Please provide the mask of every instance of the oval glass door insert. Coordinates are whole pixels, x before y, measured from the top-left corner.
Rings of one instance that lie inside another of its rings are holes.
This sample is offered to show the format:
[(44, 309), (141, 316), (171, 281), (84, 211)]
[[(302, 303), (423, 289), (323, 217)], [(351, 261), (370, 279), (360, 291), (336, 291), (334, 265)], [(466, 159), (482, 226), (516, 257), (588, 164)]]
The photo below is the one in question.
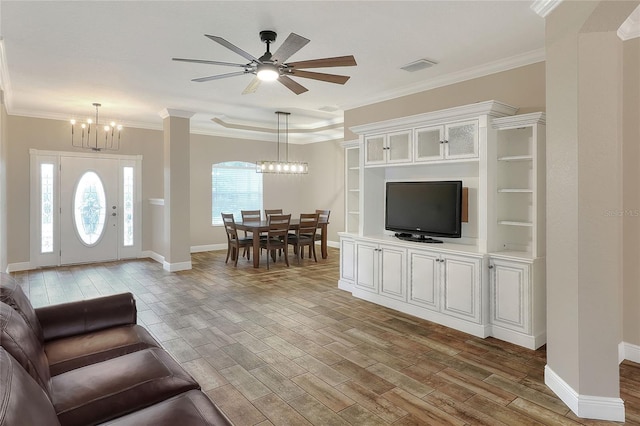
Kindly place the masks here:
[(81, 241), (88, 246), (92, 246), (98, 243), (105, 229), (106, 211), (106, 197), (103, 183), (99, 176), (93, 171), (89, 171), (84, 173), (78, 182), (73, 199), (74, 199), (74, 223), (76, 231)]

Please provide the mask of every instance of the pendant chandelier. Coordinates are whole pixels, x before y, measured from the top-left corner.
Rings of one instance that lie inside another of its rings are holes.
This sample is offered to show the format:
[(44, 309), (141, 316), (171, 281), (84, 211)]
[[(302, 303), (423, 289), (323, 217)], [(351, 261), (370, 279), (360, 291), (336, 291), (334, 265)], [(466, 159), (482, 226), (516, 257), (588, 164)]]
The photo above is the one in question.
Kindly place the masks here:
[(112, 121), (110, 124), (100, 125), (98, 110), (101, 105), (100, 103), (92, 103), (95, 108), (95, 122), (90, 118), (85, 122), (78, 125), (75, 119), (70, 120), (71, 126), (71, 140), (72, 146), (85, 149), (89, 149), (97, 152), (102, 151), (117, 151), (120, 147), (120, 143), (121, 133), (123, 126)]
[[(289, 112), (275, 111), (278, 117), (277, 122), (277, 161), (260, 161), (256, 162), (256, 173), (298, 174), (308, 174), (308, 164), (304, 162), (289, 162), (288, 157), (288, 118), (290, 114)], [(284, 116), (285, 128), (284, 136), (285, 142), (285, 161), (280, 161), (280, 141), (281, 117)]]

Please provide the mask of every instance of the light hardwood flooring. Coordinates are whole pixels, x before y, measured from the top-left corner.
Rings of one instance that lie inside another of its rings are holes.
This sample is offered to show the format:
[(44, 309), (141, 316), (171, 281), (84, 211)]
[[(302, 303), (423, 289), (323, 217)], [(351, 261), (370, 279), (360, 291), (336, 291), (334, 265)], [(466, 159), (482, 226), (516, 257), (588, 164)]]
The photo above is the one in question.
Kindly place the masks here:
[[(47, 269), (14, 274), (36, 307), (127, 291), (137, 298), (138, 319), (199, 382), (205, 392), (236, 425), (479, 425), (596, 425), (612, 423), (578, 419), (544, 384), (545, 349), (532, 351), (491, 338), (481, 339), (351, 297), (337, 288), (339, 250), (330, 248), (329, 258), (316, 263), (305, 258), (299, 266), (292, 255), (290, 269), (280, 260), (268, 271), (263, 267), (255, 269), (243, 258), (236, 268), (224, 262), (226, 251), (193, 254), (193, 270), (176, 273), (164, 272), (160, 264), (147, 259)], [(627, 424), (640, 424), (640, 365), (625, 361), (621, 366), (621, 396), (625, 401)]]

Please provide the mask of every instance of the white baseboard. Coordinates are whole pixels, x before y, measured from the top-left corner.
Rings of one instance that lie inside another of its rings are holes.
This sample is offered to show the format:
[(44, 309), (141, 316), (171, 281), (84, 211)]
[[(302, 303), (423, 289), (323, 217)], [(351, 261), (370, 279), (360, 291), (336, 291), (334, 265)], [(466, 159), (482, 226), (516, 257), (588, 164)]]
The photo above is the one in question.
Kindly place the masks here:
[(338, 282), (338, 288), (342, 290), (347, 291), (351, 293), (353, 292), (353, 283), (349, 281), (342, 279), (341, 278)]
[(12, 263), (7, 265), (6, 271), (7, 273), (25, 271), (33, 269), (30, 262), (20, 262), (16, 263)]
[(192, 264), (190, 260), (188, 261), (171, 263), (164, 261), (163, 264), (163, 269), (169, 272), (176, 272), (186, 270), (191, 270), (192, 268)]
[(141, 252), (139, 257), (142, 258), (150, 258), (155, 261), (162, 264), (164, 263), (164, 256), (161, 255), (153, 251), (149, 250)]
[(327, 244), (327, 246), (330, 247), (336, 248), (340, 248), (340, 243), (336, 241), (329, 241), (328, 239)]
[(202, 252), (209, 251), (226, 250), (227, 248), (227, 244), (222, 243), (224, 244), (213, 244), (205, 245), (191, 246), (190, 251), (192, 253)]
[(625, 359), (636, 363), (640, 363), (640, 346), (625, 342), (621, 342), (619, 345), (619, 362), (621, 362)]
[(578, 417), (585, 418), (620, 422), (624, 422), (625, 418), (624, 401), (620, 398), (601, 397), (579, 394), (547, 365), (545, 367), (545, 384), (575, 413)]

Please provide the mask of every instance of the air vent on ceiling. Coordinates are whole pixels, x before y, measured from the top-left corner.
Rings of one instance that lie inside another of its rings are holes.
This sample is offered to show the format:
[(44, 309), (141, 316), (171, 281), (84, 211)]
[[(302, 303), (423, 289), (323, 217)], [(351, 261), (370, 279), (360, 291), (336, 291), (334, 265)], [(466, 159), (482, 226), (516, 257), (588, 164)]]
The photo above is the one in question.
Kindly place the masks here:
[(426, 59), (420, 59), (418, 60), (403, 66), (400, 68), (402, 69), (409, 72), (414, 72), (428, 68), (429, 68), (437, 64), (437, 62), (428, 60)]

